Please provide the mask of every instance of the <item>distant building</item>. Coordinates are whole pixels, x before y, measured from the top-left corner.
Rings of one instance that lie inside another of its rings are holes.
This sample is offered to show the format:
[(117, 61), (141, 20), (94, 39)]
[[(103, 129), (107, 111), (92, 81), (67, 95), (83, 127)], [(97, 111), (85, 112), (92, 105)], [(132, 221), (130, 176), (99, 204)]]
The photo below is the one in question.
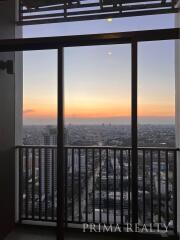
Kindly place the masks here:
[[(53, 190), (53, 186), (56, 186), (56, 182), (57, 180), (56, 176), (57, 162), (57, 153), (55, 148), (50, 148), (46, 149), (45, 147), (42, 160), (43, 170), (44, 176), (42, 176), (42, 182), (44, 182), (44, 191), (46, 188), (47, 194), (47, 199), (52, 199)], [(41, 143), (42, 145), (47, 146), (56, 146), (57, 144), (57, 128), (52, 126), (47, 126), (42, 136)], [(53, 175), (52, 173), (53, 171)], [(54, 185), (53, 183), (54, 181)]]
[(45, 130), (45, 133), (43, 134), (42, 141), (42, 145), (48, 145), (52, 146), (53, 145), (57, 145), (57, 129), (56, 127), (48, 126), (47, 126)]

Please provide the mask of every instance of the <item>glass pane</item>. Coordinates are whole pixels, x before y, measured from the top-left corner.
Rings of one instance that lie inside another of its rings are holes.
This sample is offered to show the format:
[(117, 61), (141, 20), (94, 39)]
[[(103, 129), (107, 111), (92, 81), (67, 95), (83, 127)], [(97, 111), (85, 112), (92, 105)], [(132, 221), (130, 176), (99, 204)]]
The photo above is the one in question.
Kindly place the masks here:
[(35, 220), (51, 222), (55, 223), (57, 218), (56, 213), (57, 209), (57, 175), (56, 177), (57, 168), (57, 118), (57, 50), (46, 50), (44, 51), (32, 51), (24, 52), (23, 57), (23, 136), (23, 147), (19, 149), (19, 156), (22, 156), (21, 161), (21, 168), (22, 174), (21, 178), (22, 186), (22, 217), (25, 220)]
[(155, 42), (140, 43), (139, 46), (138, 71), (139, 83), (138, 90), (139, 94), (138, 101), (138, 113), (139, 117), (138, 134), (138, 145), (145, 148), (139, 149), (138, 154), (139, 160), (138, 164), (139, 201), (141, 208), (139, 208), (139, 216), (141, 223), (154, 223), (155, 227), (159, 222), (164, 230), (166, 224), (171, 228), (175, 228), (174, 221), (174, 208), (173, 201), (175, 201), (175, 195), (172, 189), (173, 189), (175, 182), (174, 176), (176, 152), (172, 150), (175, 148), (175, 69), (174, 62), (175, 58), (174, 53), (174, 41), (159, 41)]
[[(130, 154), (131, 138), (130, 116), (131, 112), (131, 45), (110, 45), (108, 46), (78, 47), (65, 49), (65, 136), (67, 148), (67, 166), (68, 172), (66, 181), (68, 192), (67, 198), (68, 214), (68, 220), (74, 222), (79, 222), (88, 221), (96, 223), (115, 223), (126, 222), (130, 213), (128, 208), (124, 209), (130, 202), (130, 190), (128, 186)], [(124, 178), (123, 191), (120, 187)], [(124, 205), (121, 205), (122, 201)]]
[(28, 37), (37, 37), (56, 36), (79, 35), (89, 34), (110, 33), (118, 32), (135, 31), (143, 30), (160, 29), (174, 28), (174, 14), (162, 14), (158, 15), (141, 16), (122, 18), (115, 18), (110, 21), (107, 19), (100, 20), (82, 21), (69, 22), (61, 23), (47, 24), (31, 25), (23, 27), (23, 37), (27, 38)]
[(143, 43), (139, 44), (138, 73), (138, 105), (139, 127), (139, 131), (138, 142), (139, 146), (150, 147), (175, 147), (175, 68), (174, 62), (175, 58), (174, 53), (174, 41), (161, 41), (159, 42), (153, 42)]

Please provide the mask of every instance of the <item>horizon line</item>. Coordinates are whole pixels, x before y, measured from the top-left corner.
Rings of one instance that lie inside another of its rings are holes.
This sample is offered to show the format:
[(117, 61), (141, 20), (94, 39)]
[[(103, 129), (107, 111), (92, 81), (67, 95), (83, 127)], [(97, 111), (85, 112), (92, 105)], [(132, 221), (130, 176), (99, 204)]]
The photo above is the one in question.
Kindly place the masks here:
[[(114, 126), (112, 125), (117, 126), (131, 126), (131, 124), (124, 124), (118, 123), (120, 124), (110, 123), (97, 123), (95, 124), (91, 123), (93, 124), (86, 123), (88, 124), (82, 123), (78, 124), (74, 123), (67, 123), (63, 125), (65, 126), (69, 125), (80, 126), (93, 126), (91, 125), (96, 126), (100, 126), (104, 125), (108, 126), (109, 125)], [(40, 123), (35, 123), (29, 124), (31, 123), (26, 123), (22, 125), (25, 126), (57, 126), (57, 124), (51, 123), (44, 124)], [(175, 123), (140, 123), (137, 125), (175, 125)]]

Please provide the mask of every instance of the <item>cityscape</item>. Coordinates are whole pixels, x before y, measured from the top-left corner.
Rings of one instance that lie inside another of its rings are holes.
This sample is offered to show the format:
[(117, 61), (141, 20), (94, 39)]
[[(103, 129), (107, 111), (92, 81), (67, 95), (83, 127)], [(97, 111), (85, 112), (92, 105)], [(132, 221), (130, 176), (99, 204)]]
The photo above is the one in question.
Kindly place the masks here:
[[(132, 195), (131, 180), (131, 125), (113, 125), (109, 124), (91, 125), (74, 125), (70, 124), (65, 126), (64, 136), (65, 142), (65, 189), (66, 193), (65, 206), (65, 216), (68, 223), (79, 223), (86, 222), (116, 224), (121, 224), (122, 226), (131, 221), (131, 199)], [(174, 164), (174, 152), (170, 149), (175, 147), (175, 125), (161, 125), (145, 124), (138, 127), (138, 145), (140, 149), (138, 151), (138, 195), (139, 207), (139, 223), (143, 225), (144, 223), (149, 224), (153, 222), (158, 223), (166, 224), (170, 227), (173, 226), (173, 190), (174, 182), (173, 178)], [(56, 156), (57, 134), (57, 130), (56, 126), (24, 126), (23, 133), (23, 212), (24, 218), (38, 218), (41, 213), (41, 220), (45, 219), (51, 221), (56, 221), (57, 193), (56, 184), (57, 154)]]
[[(131, 147), (131, 125), (113, 125), (109, 124), (89, 125), (72, 125), (70, 124), (65, 126), (65, 145), (80, 146), (108, 146)], [(138, 126), (138, 147), (175, 147), (175, 125), (171, 124), (168, 125), (162, 124), (157, 125), (153, 124), (146, 124)], [(57, 130), (56, 126), (50, 125), (45, 126), (35, 125), (26, 125), (23, 129), (23, 145), (56, 145), (56, 138)], [(49, 137), (51, 139), (49, 143), (44, 142), (44, 138)]]
[(0, 108), (1, 112), (0, 121), (0, 240), (70, 240), (85, 239), (89, 240), (128, 239), (179, 239), (180, 233), (180, 91), (180, 0), (66, 0), (0, 0)]

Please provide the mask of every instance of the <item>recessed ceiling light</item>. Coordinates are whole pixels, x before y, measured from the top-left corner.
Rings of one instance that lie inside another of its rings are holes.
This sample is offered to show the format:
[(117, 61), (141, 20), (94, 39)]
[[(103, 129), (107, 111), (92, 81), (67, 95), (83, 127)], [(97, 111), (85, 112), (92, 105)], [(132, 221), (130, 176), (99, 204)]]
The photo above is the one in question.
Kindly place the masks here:
[(109, 50), (108, 55), (111, 56), (112, 54), (111, 50), (110, 52)]
[(112, 22), (112, 18), (108, 18), (107, 20), (108, 22)]

